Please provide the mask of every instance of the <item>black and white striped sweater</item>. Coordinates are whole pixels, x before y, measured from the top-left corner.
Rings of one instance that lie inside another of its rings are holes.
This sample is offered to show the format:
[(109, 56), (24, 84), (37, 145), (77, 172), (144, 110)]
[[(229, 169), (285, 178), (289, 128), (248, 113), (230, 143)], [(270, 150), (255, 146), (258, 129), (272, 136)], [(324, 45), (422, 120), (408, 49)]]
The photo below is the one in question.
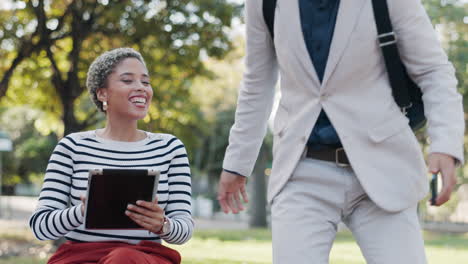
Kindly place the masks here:
[[(182, 244), (189, 240), (193, 232), (194, 224), (191, 215), (191, 178), (188, 158), (183, 143), (173, 135), (165, 134), (158, 134), (146, 132), (148, 138), (135, 142), (125, 142), (109, 140), (98, 137), (94, 131), (87, 131), (68, 135), (59, 142), (50, 158), (44, 180), (37, 207), (30, 219), (29, 224), (36, 237), (41, 240), (53, 240), (63, 236), (68, 240), (82, 242), (119, 241), (136, 244), (143, 240), (157, 242), (165, 241), (174, 244)], [(159, 236), (144, 230), (85, 230), (84, 225), (84, 218), (81, 213), (81, 206), (80, 195), (86, 195), (89, 170), (97, 168), (120, 168), (153, 169), (161, 171), (158, 189), (158, 203), (164, 210), (171, 224), (171, 232)]]

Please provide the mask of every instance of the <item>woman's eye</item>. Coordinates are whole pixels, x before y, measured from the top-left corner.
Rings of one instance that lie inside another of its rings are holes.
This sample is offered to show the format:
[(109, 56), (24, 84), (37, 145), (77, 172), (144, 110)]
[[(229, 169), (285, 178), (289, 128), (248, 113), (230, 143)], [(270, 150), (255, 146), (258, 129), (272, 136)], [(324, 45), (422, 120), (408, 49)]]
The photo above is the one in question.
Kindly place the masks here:
[(146, 81), (141, 82), (145, 85), (150, 85), (150, 82)]
[(121, 81), (127, 84), (129, 84), (133, 81), (131, 80), (123, 80)]

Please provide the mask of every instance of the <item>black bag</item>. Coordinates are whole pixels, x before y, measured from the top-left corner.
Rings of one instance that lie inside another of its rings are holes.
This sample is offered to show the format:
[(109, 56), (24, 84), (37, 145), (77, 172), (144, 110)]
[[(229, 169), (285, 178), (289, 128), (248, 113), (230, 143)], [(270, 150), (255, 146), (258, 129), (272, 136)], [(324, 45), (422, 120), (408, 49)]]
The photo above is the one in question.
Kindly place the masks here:
[[(378, 38), (383, 55), (391, 86), (393, 96), (397, 104), (408, 118), (410, 127), (415, 131), (423, 127), (426, 122), (426, 118), (424, 114), (424, 108), (421, 89), (409, 77), (405, 67), (400, 58), (398, 48), (396, 44), (397, 40), (392, 28), (386, 0), (373, 0), (373, 8), (378, 34)], [(263, 0), (263, 16), (269, 31), (272, 38), (274, 37), (274, 19), (276, 4), (277, 0)]]

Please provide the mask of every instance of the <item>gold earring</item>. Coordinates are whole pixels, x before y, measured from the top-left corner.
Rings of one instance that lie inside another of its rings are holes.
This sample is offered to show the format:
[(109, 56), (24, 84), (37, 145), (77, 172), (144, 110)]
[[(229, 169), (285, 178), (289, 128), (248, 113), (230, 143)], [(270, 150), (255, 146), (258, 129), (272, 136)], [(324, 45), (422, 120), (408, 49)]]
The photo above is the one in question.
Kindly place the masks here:
[(103, 110), (106, 111), (107, 111), (108, 106), (107, 101), (103, 101)]

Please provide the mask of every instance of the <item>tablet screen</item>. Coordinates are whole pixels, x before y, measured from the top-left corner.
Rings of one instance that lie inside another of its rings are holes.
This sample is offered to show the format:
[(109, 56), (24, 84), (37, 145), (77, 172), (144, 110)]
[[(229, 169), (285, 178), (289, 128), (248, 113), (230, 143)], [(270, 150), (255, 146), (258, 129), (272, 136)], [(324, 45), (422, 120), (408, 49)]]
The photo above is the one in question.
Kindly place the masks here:
[(106, 169), (102, 170), (92, 170), (89, 175), (87, 197), (85, 215), (85, 229), (143, 229), (128, 217), (125, 213), (128, 204), (136, 204), (136, 200), (153, 201), (156, 194), (159, 173), (154, 171), (142, 170), (127, 170)]

